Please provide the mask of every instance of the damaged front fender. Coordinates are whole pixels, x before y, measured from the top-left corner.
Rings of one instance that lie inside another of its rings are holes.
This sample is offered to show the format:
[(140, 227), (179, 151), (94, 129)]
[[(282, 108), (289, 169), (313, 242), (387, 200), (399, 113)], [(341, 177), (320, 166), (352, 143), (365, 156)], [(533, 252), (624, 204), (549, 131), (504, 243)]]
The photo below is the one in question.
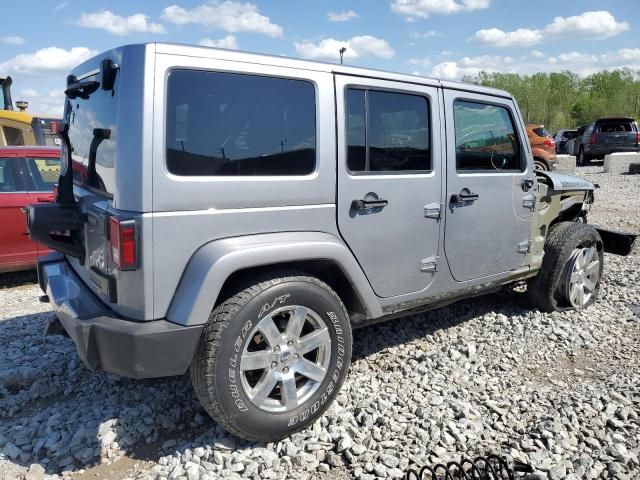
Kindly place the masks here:
[(633, 248), (634, 243), (638, 235), (611, 230), (605, 228), (597, 225), (592, 225), (598, 232), (602, 238), (604, 251), (610, 253), (622, 256), (626, 256), (630, 254)]

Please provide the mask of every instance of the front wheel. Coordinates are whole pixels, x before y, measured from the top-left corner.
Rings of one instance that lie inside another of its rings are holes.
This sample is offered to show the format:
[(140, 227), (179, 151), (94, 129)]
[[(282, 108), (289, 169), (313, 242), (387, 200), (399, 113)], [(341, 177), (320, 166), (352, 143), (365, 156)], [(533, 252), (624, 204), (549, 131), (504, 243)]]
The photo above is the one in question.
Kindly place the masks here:
[(593, 227), (587, 224), (575, 222), (561, 222), (552, 227), (545, 242), (543, 263), (539, 273), (528, 283), (528, 293), (534, 304), (542, 310), (547, 312), (586, 308), (596, 300), (600, 284), (603, 267), (603, 244), (599, 234)]
[(345, 379), (350, 363), (352, 338), (348, 314), (339, 297), (330, 287), (316, 278), (299, 275), (281, 275), (252, 285), (227, 300), (214, 309), (204, 330), (191, 367), (191, 378), (198, 399), (207, 412), (233, 434), (252, 441), (274, 441), (284, 438), (314, 422), (332, 402)]

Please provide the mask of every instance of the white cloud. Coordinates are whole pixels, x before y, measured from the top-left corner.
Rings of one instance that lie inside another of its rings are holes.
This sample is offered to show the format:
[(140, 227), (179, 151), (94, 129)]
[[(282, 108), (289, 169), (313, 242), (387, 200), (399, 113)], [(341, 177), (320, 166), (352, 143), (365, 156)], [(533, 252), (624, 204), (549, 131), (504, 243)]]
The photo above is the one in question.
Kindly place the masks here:
[(629, 29), (629, 24), (625, 22), (618, 22), (608, 11), (593, 11), (570, 17), (555, 17), (553, 21), (542, 29), (528, 28), (522, 28), (512, 31), (504, 31), (498, 28), (482, 29), (476, 32), (468, 41), (486, 46), (503, 48), (514, 47), (528, 47), (539, 44), (550, 38), (579, 38), (602, 39), (617, 35)]
[(239, 48), (236, 37), (230, 34), (220, 39), (215, 40), (207, 38), (203, 39), (198, 43), (203, 46), (237, 50)]
[(91, 13), (83, 13), (78, 20), (77, 24), (85, 28), (100, 29), (104, 30), (115, 35), (127, 35), (133, 33), (141, 33), (145, 32), (154, 33), (164, 33), (164, 27), (160, 24), (148, 21), (147, 15), (140, 13), (125, 17), (114, 14), (108, 10)]
[(14, 95), (14, 101), (29, 101), (28, 112), (46, 115), (61, 116), (64, 108), (64, 95), (63, 90), (51, 90), (45, 93), (41, 93), (34, 89), (24, 89), (19, 91), (19, 95)]
[(38, 74), (58, 72), (65, 73), (98, 53), (85, 47), (74, 47), (69, 50), (62, 49), (57, 47), (47, 47), (32, 53), (19, 54), (13, 58), (0, 63), (0, 71), (4, 73)]
[(448, 80), (458, 80), (467, 75), (477, 75), (480, 71), (493, 72), (528, 74), (540, 72), (556, 72), (562, 70), (568, 70), (584, 76), (605, 70), (611, 70), (625, 68), (640, 69), (640, 48), (625, 48), (600, 54), (593, 54), (581, 52), (568, 52), (559, 54), (555, 56), (545, 57), (544, 54), (518, 57), (494, 55), (484, 55), (476, 57), (465, 57), (456, 61), (448, 61), (439, 63), (433, 66), (430, 71), (426, 70), (430, 76)]
[(53, 9), (54, 12), (60, 11), (69, 5), (69, 1), (63, 1), (55, 6)]
[(542, 51), (538, 50), (532, 50), (530, 54), (531, 54), (531, 56), (538, 58), (544, 58), (545, 56), (545, 55)]
[(194, 24), (200, 24), (206, 27), (224, 30), (230, 33), (248, 32), (265, 34), (274, 37), (283, 37), (283, 30), (281, 26), (271, 22), (270, 18), (259, 13), (258, 7), (251, 3), (243, 3), (231, 0), (222, 2), (212, 1), (195, 7), (189, 10), (177, 5), (172, 5), (163, 9), (162, 18), (166, 21), (177, 25)]
[(432, 62), (430, 58), (426, 57), (422, 58), (417, 58), (411, 59), (409, 60), (409, 64), (416, 66), (420, 66), (426, 69), (432, 65)]
[(565, 18), (561, 17), (555, 17), (553, 21), (545, 28), (545, 32), (549, 35), (567, 38), (588, 38), (601, 39), (611, 37), (630, 29), (628, 22), (618, 22), (612, 14), (606, 11), (590, 11), (580, 15)]
[(427, 18), (431, 15), (436, 14), (452, 14), (480, 9), (484, 9), (489, 7), (491, 0), (392, 0), (391, 9), (395, 13), (404, 16), (407, 20), (412, 21)]
[(352, 19), (358, 18), (358, 14), (352, 10), (346, 10), (348, 11), (332, 12), (328, 12), (327, 16), (330, 21), (335, 22), (344, 22), (348, 21)]
[(2, 42), (5, 43), (15, 45), (21, 45), (25, 43), (25, 39), (23, 37), (17, 36), (6, 36), (2, 37)]
[(425, 32), (411, 32), (410, 35), (413, 38), (419, 39), (420, 38), (430, 38), (443, 35), (442, 33), (435, 30), (429, 30)]
[(543, 40), (543, 32), (540, 30), (526, 29), (518, 29), (514, 31), (506, 32), (496, 28), (478, 30), (470, 40), (471, 42), (494, 47), (525, 47), (535, 45), (539, 43)]
[(339, 49), (345, 46), (344, 60), (354, 60), (363, 56), (373, 56), (385, 59), (392, 58), (395, 53), (386, 40), (367, 35), (353, 37), (348, 40), (343, 41), (330, 38), (326, 38), (317, 43), (308, 41), (298, 42), (294, 44), (298, 54), (306, 58), (339, 61)]

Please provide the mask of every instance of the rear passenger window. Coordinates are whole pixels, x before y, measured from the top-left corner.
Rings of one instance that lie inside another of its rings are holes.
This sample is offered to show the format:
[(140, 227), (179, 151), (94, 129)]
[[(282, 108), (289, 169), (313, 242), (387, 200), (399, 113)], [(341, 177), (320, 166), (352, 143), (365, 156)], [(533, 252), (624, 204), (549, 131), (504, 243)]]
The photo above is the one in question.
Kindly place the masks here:
[(430, 130), (429, 125), (429, 102), (424, 96), (374, 90), (348, 89), (346, 97), (347, 165), (350, 172), (419, 172), (431, 170)]
[(476, 102), (455, 100), (454, 106), (455, 143), (456, 149), (456, 166), (458, 171), (522, 171), (520, 143), (508, 108)]
[(166, 143), (166, 158), (168, 170), (177, 175), (208, 175), (231, 176), (273, 175), (305, 175), (314, 172), (316, 155), (315, 88), (311, 82), (296, 80), (240, 74), (186, 70), (175, 70), (170, 73), (168, 81)]

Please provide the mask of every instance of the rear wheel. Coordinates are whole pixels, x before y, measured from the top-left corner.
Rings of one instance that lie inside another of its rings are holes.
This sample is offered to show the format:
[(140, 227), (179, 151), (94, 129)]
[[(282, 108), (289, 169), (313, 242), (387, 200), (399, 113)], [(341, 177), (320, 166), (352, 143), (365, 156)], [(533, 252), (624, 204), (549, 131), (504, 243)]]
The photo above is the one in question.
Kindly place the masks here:
[(530, 297), (534, 304), (542, 310), (547, 312), (586, 308), (596, 300), (603, 268), (603, 254), (602, 241), (599, 234), (592, 226), (582, 223), (562, 222), (552, 227), (547, 237), (544, 249), (545, 253), (542, 266), (536, 277), (529, 282), (528, 291)]
[(585, 166), (589, 160), (581, 147), (578, 153), (576, 162), (578, 166)]
[(213, 418), (235, 435), (254, 441), (274, 441), (290, 435), (315, 421), (331, 403), (342, 385), (350, 363), (351, 349), (351, 330), (346, 310), (336, 293), (317, 278), (298, 275), (281, 275), (252, 285), (224, 302), (213, 311), (199, 343), (191, 369), (191, 377), (197, 397), (204, 408)]

